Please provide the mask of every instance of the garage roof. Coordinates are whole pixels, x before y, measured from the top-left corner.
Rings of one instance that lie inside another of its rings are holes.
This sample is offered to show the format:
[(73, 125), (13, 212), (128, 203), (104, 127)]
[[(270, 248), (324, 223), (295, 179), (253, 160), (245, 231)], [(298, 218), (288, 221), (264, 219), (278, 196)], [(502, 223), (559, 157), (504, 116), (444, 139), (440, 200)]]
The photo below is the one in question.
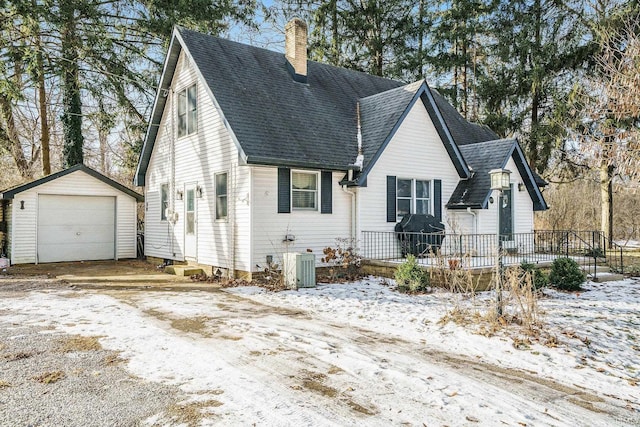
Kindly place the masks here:
[(17, 186), (3, 191), (0, 195), (0, 199), (4, 200), (13, 199), (15, 195), (27, 190), (77, 171), (82, 171), (112, 187), (136, 199), (137, 201), (141, 202), (145, 199), (142, 195), (130, 189), (83, 164), (78, 164), (69, 168), (28, 183)]

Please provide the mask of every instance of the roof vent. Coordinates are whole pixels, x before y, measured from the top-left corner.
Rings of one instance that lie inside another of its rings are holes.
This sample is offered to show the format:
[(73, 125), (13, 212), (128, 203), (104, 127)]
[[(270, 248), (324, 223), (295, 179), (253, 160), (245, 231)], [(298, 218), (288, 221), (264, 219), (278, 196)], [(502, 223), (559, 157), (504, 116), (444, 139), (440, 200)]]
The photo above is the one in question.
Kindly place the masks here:
[(301, 18), (294, 18), (285, 25), (285, 56), (288, 62), (288, 66), (293, 75), (295, 81), (305, 83), (307, 82), (307, 25)]

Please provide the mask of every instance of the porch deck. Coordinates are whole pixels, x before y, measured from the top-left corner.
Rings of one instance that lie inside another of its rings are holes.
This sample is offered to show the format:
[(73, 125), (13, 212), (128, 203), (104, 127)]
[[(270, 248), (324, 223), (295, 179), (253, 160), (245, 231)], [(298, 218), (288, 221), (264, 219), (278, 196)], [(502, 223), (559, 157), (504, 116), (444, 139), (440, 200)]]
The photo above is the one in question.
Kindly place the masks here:
[(490, 269), (496, 267), (498, 250), (502, 250), (502, 262), (504, 266), (518, 265), (524, 262), (548, 266), (557, 258), (571, 258), (583, 267), (587, 273), (595, 273), (597, 265), (607, 263), (614, 271), (623, 272), (622, 249), (605, 238), (600, 231), (548, 231), (544, 230), (527, 233), (519, 233), (498, 236), (494, 234), (467, 234), (384, 232), (363, 232), (362, 244), (360, 249), (363, 259), (394, 264), (403, 262), (409, 254), (415, 255), (418, 263), (430, 267), (460, 268), (467, 269)]

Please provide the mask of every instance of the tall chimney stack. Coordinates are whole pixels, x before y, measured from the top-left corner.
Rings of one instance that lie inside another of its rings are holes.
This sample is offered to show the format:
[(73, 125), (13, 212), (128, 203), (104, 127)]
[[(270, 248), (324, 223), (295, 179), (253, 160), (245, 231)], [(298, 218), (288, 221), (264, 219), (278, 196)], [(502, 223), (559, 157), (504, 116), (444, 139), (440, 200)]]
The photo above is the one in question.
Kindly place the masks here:
[(295, 81), (307, 83), (307, 25), (301, 18), (294, 18), (285, 25), (285, 56)]

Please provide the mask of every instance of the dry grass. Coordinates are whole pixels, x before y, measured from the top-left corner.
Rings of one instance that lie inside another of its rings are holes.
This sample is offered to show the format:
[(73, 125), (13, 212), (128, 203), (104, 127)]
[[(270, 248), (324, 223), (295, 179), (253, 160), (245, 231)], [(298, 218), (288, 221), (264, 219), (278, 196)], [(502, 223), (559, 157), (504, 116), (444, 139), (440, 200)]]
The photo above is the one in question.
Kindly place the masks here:
[(102, 347), (98, 340), (99, 337), (88, 337), (76, 335), (68, 338), (64, 340), (59, 350), (64, 353), (72, 352), (85, 351), (97, 351), (102, 349)]
[(16, 352), (18, 353), (7, 354), (3, 355), (3, 358), (8, 361), (13, 361), (26, 359), (31, 357), (35, 354), (34, 353), (26, 352)]
[(185, 424), (189, 427), (194, 427), (198, 426), (207, 414), (205, 413), (204, 409), (218, 407), (223, 405), (223, 403), (214, 399), (209, 399), (201, 401), (185, 403), (180, 403), (172, 405), (167, 409), (167, 412), (170, 417), (179, 424)]
[(473, 283), (469, 272), (456, 270), (447, 272), (443, 267), (439, 274), (451, 280), (450, 290), (461, 295), (454, 301), (453, 305), (440, 320), (440, 324), (451, 322), (470, 328), (476, 333), (490, 337), (502, 332), (512, 336), (514, 349), (529, 349), (533, 339), (549, 346), (557, 345), (557, 338), (548, 336), (544, 331), (538, 307), (538, 300), (539, 294), (534, 285), (532, 274), (524, 271), (518, 267), (512, 267), (503, 272), (501, 284), (501, 292), (497, 294), (497, 271), (493, 272), (492, 281), (495, 294), (494, 298), (481, 304), (476, 304)]
[(192, 318), (171, 319), (171, 327), (180, 331), (188, 333), (195, 333), (206, 337), (211, 335), (209, 334), (205, 334), (205, 330), (207, 326), (207, 322), (210, 318), (203, 316)]
[(0, 380), (0, 388), (3, 388), (12, 387), (12, 384), (7, 381), (3, 380)]
[(112, 353), (106, 356), (103, 360), (104, 365), (109, 366), (127, 362), (129, 360), (128, 359), (120, 357), (121, 352), (112, 352)]
[(56, 382), (64, 378), (65, 376), (64, 372), (60, 371), (54, 371), (50, 372), (46, 372), (38, 376), (32, 378), (35, 380), (41, 383), (46, 384), (51, 384)]

